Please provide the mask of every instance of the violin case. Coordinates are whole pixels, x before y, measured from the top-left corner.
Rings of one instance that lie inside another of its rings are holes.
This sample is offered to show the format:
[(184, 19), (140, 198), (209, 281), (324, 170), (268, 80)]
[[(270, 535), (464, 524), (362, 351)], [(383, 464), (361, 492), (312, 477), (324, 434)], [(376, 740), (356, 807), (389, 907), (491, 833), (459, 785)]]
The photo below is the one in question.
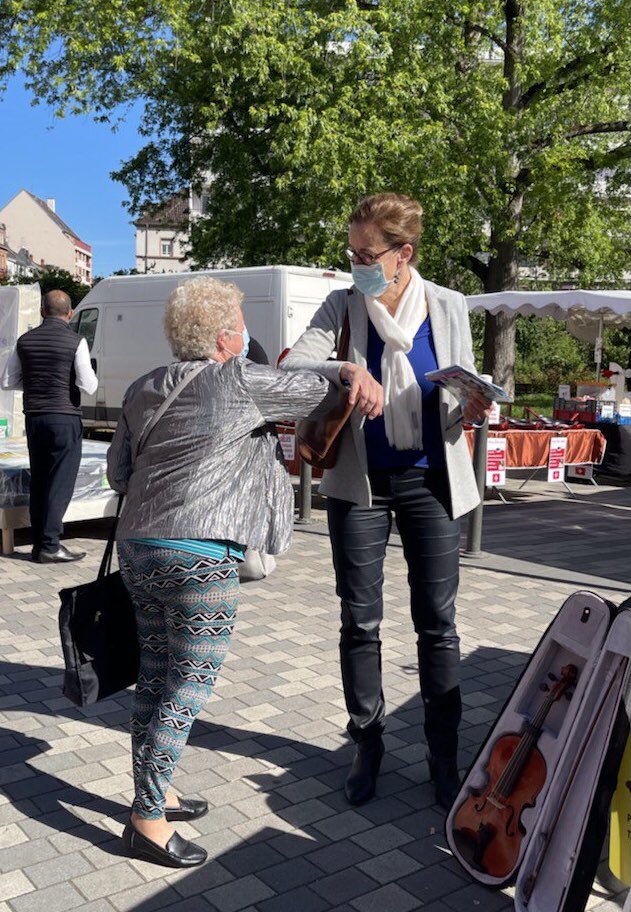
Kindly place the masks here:
[(495, 889), (515, 882), (515, 909), (519, 912), (582, 912), (588, 899), (607, 830), (609, 808), (628, 735), (631, 710), (631, 599), (619, 608), (593, 593), (580, 590), (567, 599), (543, 636), (467, 774), (446, 821), (446, 838), (457, 861), (477, 881)]

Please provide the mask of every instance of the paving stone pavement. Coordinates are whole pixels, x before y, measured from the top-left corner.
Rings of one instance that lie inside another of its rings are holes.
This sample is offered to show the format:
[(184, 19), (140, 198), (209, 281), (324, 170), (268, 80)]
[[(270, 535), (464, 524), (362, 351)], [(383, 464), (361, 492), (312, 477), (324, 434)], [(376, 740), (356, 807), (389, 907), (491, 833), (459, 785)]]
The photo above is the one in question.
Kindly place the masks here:
[[(0, 912), (112, 912), (164, 910), (194, 912), (409, 912), (461, 912), (479, 909), (500, 912), (514, 908), (509, 890), (494, 893), (472, 882), (449, 854), (443, 832), (443, 814), (434, 805), (422, 740), (422, 708), (418, 693), (416, 655), (407, 602), (406, 573), (398, 538), (394, 534), (385, 567), (384, 682), (388, 705), (387, 748), (376, 800), (360, 808), (349, 808), (340, 792), (352, 751), (344, 731), (346, 717), (338, 673), (337, 614), (329, 546), (322, 514), (315, 512), (315, 524), (297, 527), (294, 545), (271, 578), (245, 587), (232, 649), (214, 695), (194, 727), (175, 782), (184, 793), (207, 797), (212, 810), (206, 817), (178, 829), (207, 848), (210, 861), (199, 870), (176, 872), (126, 857), (119, 838), (132, 796), (128, 736), (129, 692), (82, 711), (61, 696), (61, 660), (57, 626), (58, 588), (95, 577), (107, 523), (69, 526), (72, 547), (86, 548), (89, 557), (70, 568), (31, 564), (26, 534), (20, 532), (16, 556), (0, 558)], [(485, 512), (484, 558), (463, 560), (458, 616), (463, 652), (462, 769), (468, 767), (537, 641), (568, 594), (588, 587), (619, 602), (631, 592), (631, 489), (588, 489), (575, 503), (536, 488), (524, 499), (513, 489), (511, 505), (491, 504)], [(597, 881), (588, 908), (596, 912), (615, 912), (625, 901)]]

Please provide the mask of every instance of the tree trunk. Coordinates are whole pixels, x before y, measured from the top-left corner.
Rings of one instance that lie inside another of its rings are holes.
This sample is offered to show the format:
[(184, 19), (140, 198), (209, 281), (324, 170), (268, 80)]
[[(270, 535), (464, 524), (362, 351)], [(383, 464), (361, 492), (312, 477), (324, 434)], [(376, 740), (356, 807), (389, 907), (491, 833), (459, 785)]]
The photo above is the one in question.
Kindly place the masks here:
[[(515, 380), (515, 324), (516, 318), (513, 314), (503, 313), (492, 315), (487, 311), (485, 320), (483, 371), (492, 375), (493, 381), (503, 387), (510, 396), (514, 396)], [(491, 245), (496, 251), (496, 255), (491, 259), (485, 285), (485, 293), (516, 289), (518, 276), (518, 262), (516, 242), (512, 239), (495, 242), (491, 236)]]
[[(485, 292), (516, 290), (518, 281), (518, 251), (517, 242), (520, 235), (523, 200), (523, 189), (518, 187), (511, 197), (507, 197), (506, 219), (500, 230), (491, 230), (490, 249), (494, 252), (491, 257), (485, 283)], [(487, 312), (485, 324), (483, 370), (493, 376), (494, 382), (502, 386), (510, 396), (514, 396), (515, 380), (515, 352), (516, 318), (513, 314), (501, 313), (494, 316)], [(523, 0), (504, 0), (504, 12), (506, 27), (506, 47), (504, 55), (504, 76), (507, 84), (502, 101), (503, 111), (517, 113), (522, 90), (520, 83), (520, 64), (524, 59)], [(510, 156), (509, 168), (513, 179), (518, 183), (522, 165), (515, 151)]]
[(500, 313), (494, 316), (487, 312), (485, 322), (483, 372), (491, 375), (494, 382), (501, 386), (510, 396), (514, 397), (515, 383), (515, 326), (516, 316), (512, 314)]

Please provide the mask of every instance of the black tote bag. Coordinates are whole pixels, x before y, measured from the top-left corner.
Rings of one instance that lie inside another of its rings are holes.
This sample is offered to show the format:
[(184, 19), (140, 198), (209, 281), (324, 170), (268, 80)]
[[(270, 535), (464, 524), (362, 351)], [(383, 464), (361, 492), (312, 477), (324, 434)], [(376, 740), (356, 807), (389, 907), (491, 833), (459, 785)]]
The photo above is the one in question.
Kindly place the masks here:
[(87, 706), (129, 687), (137, 682), (139, 663), (139, 648), (133, 604), (119, 572), (111, 572), (116, 525), (122, 504), (122, 495), (119, 499), (116, 519), (110, 534), (96, 580), (60, 591), (61, 605), (59, 615), (60, 634), (66, 670), (64, 677), (63, 694), (78, 706)]

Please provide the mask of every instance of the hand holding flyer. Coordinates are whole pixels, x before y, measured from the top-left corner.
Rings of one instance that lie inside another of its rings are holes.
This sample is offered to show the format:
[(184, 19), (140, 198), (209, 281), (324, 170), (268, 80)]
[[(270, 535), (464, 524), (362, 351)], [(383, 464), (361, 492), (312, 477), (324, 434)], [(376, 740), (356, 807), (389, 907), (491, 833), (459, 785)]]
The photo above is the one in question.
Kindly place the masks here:
[(474, 373), (456, 364), (445, 368), (427, 372), (424, 377), (438, 385), (446, 388), (460, 399), (468, 399), (474, 392), (491, 401), (511, 403), (513, 399), (500, 387), (488, 381), (482, 379)]

